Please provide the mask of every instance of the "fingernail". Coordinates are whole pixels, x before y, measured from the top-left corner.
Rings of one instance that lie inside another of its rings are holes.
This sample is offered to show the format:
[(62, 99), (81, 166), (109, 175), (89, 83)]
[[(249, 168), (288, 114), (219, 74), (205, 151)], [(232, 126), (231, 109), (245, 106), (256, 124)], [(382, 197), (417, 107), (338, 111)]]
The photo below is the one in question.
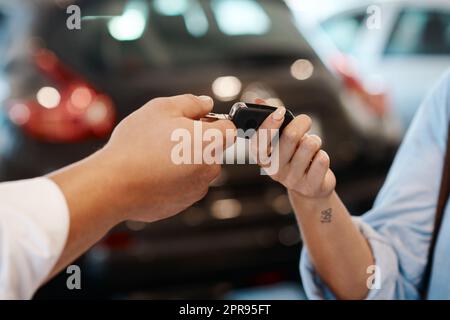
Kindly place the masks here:
[(277, 121), (281, 121), (283, 119), (286, 112), (286, 109), (283, 107), (278, 107), (276, 111), (273, 112), (272, 116), (273, 120)]
[(213, 100), (210, 96), (202, 95), (197, 97), (199, 98), (199, 99), (203, 101), (208, 102), (211, 104), (213, 104)]

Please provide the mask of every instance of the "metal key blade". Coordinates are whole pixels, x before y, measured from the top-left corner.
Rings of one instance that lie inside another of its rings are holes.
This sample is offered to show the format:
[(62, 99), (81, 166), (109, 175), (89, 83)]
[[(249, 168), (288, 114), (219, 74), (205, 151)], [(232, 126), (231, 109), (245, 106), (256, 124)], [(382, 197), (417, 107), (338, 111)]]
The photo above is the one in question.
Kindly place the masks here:
[(230, 115), (226, 114), (210, 113), (209, 113), (203, 117), (209, 119), (222, 120), (232, 120)]

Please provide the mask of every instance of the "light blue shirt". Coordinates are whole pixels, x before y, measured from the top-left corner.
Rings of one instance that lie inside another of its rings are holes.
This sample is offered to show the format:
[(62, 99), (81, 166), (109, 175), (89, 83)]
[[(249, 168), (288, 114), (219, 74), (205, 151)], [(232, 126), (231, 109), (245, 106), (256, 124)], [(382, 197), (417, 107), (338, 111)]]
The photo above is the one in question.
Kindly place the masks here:
[[(424, 101), (407, 133), (391, 168), (385, 183), (376, 199), (373, 208), (360, 218), (354, 218), (354, 222), (369, 242), (380, 273), (380, 288), (369, 290), (368, 299), (420, 299), (419, 290), (427, 259), (428, 250), (432, 233), (447, 140), (447, 133), (450, 116), (450, 71), (443, 78)], [(428, 299), (450, 299), (450, 205), (447, 205), (435, 251)], [(302, 253), (300, 268), (303, 283), (307, 296), (311, 299), (333, 299), (333, 295), (316, 273), (305, 248)]]

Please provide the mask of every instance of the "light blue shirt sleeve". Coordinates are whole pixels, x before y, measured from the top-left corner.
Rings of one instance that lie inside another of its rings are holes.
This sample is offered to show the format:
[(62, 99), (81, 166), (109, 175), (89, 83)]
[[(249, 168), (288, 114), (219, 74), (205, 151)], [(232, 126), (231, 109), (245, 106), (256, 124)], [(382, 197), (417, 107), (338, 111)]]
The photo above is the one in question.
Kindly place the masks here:
[[(354, 218), (354, 222), (361, 232), (367, 239), (371, 247), (379, 273), (380, 286), (369, 291), (368, 299), (417, 299), (426, 262), (434, 222), (434, 218), (445, 154), (447, 133), (450, 115), (450, 71), (443, 78), (425, 99), (408, 131), (391, 168), (384, 185), (376, 199), (373, 208), (360, 218)], [(321, 280), (315, 271), (308, 254), (307, 248), (304, 248), (301, 257), (300, 270), (304, 287), (309, 299), (334, 299), (334, 295)]]

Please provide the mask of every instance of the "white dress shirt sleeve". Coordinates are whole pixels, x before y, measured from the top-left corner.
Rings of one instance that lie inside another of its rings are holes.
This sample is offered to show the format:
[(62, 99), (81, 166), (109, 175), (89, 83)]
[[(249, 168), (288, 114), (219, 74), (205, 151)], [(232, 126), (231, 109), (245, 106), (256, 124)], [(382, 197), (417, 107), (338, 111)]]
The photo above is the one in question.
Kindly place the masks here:
[(69, 230), (69, 211), (63, 194), (54, 182), (46, 178), (37, 178), (12, 182), (0, 183), (0, 299), (30, 299), (38, 288), (44, 282), (55, 265), (65, 245)]

